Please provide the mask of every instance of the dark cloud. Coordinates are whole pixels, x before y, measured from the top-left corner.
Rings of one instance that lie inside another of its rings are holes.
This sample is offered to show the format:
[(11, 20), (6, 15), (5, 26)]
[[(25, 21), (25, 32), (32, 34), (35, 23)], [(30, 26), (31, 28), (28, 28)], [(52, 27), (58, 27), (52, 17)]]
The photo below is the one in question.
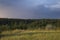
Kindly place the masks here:
[(58, 10), (52, 10), (48, 8), (44, 7), (44, 5), (39, 5), (37, 10), (36, 8), (35, 11), (35, 18), (60, 18), (60, 9)]
[(4, 17), (13, 18), (60, 18), (60, 7), (59, 9), (60, 3), (59, 4), (60, 0), (0, 0), (0, 17)]

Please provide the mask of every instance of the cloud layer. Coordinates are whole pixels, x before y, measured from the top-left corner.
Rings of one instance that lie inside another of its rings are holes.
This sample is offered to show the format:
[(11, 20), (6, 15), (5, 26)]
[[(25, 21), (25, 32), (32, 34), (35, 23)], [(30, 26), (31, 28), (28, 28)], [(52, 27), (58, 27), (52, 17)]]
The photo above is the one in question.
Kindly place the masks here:
[(25, 18), (23, 19), (27, 18), (30, 19), (31, 18), (35, 18), (33, 19), (38, 18), (60, 18), (60, 1), (58, 0), (0, 0), (0, 17), (3, 18)]

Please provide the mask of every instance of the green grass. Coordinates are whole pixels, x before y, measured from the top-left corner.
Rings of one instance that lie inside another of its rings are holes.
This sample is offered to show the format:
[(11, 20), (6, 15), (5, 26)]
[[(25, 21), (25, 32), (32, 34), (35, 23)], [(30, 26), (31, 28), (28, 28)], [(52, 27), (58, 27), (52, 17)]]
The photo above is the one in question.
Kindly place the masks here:
[[(58, 31), (59, 32), (55, 31), (54, 32), (52, 31), (24, 31), (22, 32), (17, 32), (16, 34), (12, 33), (14, 34), (8, 34), (8, 33), (3, 35), (6, 35), (0, 39), (3, 40), (60, 40), (60, 32)], [(3, 33), (2, 32), (2, 34), (3, 34)]]

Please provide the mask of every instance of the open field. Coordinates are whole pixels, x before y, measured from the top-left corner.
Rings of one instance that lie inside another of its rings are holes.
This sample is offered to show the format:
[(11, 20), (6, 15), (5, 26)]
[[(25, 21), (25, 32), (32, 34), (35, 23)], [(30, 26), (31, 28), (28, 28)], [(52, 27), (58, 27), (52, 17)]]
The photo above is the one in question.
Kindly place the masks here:
[(24, 31), (25, 30), (20, 31), (22, 30), (13, 30), (15, 31), (10, 31), (2, 32), (2, 35), (5, 35), (0, 39), (3, 40), (60, 40), (60, 31), (57, 30), (57, 31), (52, 30), (48, 31), (44, 31), (34, 30), (30, 30), (32, 31), (28, 30)]
[(3, 18), (1, 19), (0, 20), (0, 38), (1, 36), (0, 40), (60, 40), (60, 19), (12, 19), (6, 18), (8, 19), (4, 18), (6, 19)]

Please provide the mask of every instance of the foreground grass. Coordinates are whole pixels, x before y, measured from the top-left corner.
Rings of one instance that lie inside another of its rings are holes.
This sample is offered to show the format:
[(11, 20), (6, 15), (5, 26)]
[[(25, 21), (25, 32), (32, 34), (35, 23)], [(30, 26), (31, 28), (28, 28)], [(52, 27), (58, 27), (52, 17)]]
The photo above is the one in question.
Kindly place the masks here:
[(3, 40), (60, 40), (60, 31), (51, 31), (53, 30), (49, 31), (41, 31), (36, 30), (34, 31), (35, 30), (31, 31), (26, 30), (28, 31), (24, 31), (20, 32), (20, 31), (14, 33), (13, 31), (13, 33), (9, 33), (7, 32), (6, 34), (2, 33), (2, 34), (6, 35), (0, 39)]

